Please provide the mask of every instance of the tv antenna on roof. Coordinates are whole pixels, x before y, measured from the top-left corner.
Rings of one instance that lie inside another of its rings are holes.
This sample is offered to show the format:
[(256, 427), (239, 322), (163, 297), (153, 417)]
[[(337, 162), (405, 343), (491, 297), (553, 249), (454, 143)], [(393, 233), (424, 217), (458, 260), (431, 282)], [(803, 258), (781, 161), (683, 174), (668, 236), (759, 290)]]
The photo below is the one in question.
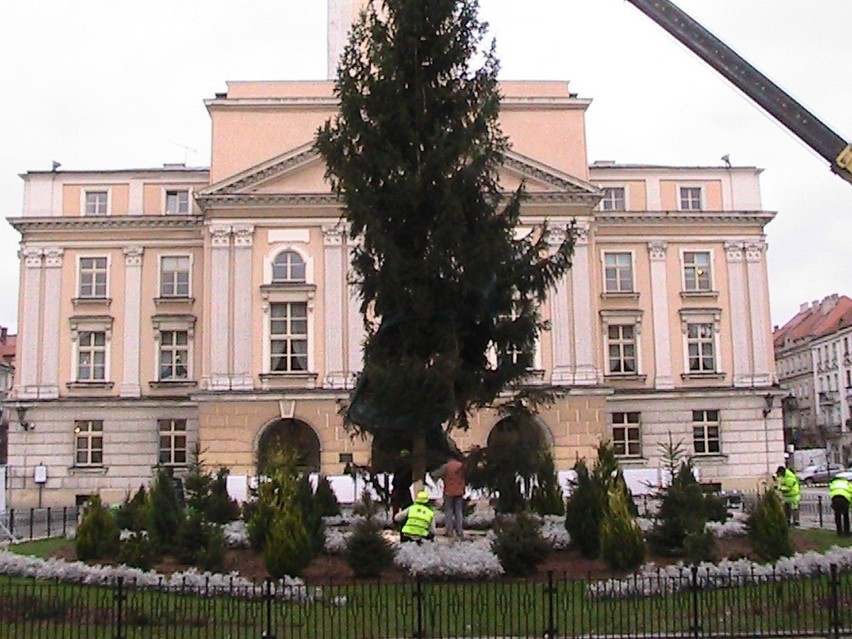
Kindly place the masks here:
[(183, 149), (184, 151), (184, 165), (186, 165), (188, 160), (188, 153), (191, 152), (196, 155), (197, 150), (193, 148), (183, 144), (176, 142), (172, 141), (170, 143)]

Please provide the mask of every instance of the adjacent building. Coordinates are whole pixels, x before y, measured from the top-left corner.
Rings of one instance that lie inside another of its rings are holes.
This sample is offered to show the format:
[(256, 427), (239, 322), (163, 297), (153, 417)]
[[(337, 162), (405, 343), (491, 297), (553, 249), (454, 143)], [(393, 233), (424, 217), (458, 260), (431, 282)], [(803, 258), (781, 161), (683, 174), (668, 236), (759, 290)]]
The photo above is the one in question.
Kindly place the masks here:
[[(16, 335), (8, 335), (8, 328), (0, 326), (0, 466), (6, 465), (8, 451), (8, 432), (10, 417), (8, 402), (14, 383), (14, 368)], [(0, 484), (0, 491), (4, 490), (5, 486)]]
[[(9, 439), (9, 488), (14, 506), (34, 503), (38, 492), (33, 473), (37, 464), (47, 467), (44, 504), (68, 504), (95, 492), (114, 502), (150, 479), (159, 465), (182, 470), (197, 448), (208, 464), (228, 466), (238, 479), (256, 475), (257, 459), (282, 442), (297, 447), (304, 465), (329, 474), (341, 474), (348, 463), (369, 464), (372, 442), (350, 437), (338, 412), (361, 369), (362, 320), (348, 274), (352, 243), (312, 142), (317, 127), (337, 111), (331, 82), (234, 82), (206, 103), (212, 126), (212, 160), (209, 169), (169, 165), (157, 169), (26, 172), (22, 215), (8, 220), (21, 235), (18, 366)], [(527, 184), (520, 234), (548, 221), (554, 229), (574, 222), (579, 232), (573, 267), (543, 306), (551, 328), (540, 336), (529, 383), (552, 384), (562, 397), (539, 416), (539, 435), (553, 451), (559, 468), (569, 469), (579, 457), (591, 457), (600, 439), (611, 439), (627, 472), (653, 473), (660, 465), (663, 444), (682, 440), (704, 482), (727, 488), (753, 488), (784, 461), (779, 389), (776, 385), (767, 281), (765, 228), (775, 215), (761, 207), (758, 169), (750, 167), (671, 167), (587, 161), (584, 119), (590, 100), (577, 97), (564, 82), (504, 82), (501, 124), (513, 145), (499, 178), (506, 192)], [(501, 423), (494, 411), (475, 414), (470, 430), (454, 435), (461, 448), (492, 443)]]
[(833, 294), (822, 299), (802, 304), (798, 313), (782, 327), (774, 330), (774, 346), (779, 378), (787, 393), (783, 401), (783, 414), (786, 443), (795, 448), (825, 447), (832, 461), (847, 464), (852, 463), (852, 338), (852, 301), (849, 297)]

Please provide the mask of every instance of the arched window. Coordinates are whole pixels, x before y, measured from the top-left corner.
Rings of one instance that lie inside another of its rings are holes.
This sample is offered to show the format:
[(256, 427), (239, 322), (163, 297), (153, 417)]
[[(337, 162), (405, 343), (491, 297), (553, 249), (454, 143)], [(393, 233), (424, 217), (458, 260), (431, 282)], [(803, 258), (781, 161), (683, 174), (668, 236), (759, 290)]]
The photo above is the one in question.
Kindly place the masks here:
[(321, 447), (319, 439), (316, 433), (310, 425), (297, 419), (280, 419), (267, 426), (260, 437), (257, 450), (258, 474), (262, 475), (266, 473), (269, 464), (276, 451), (282, 451), (286, 450), (295, 455), (297, 464), (300, 469), (310, 472), (316, 472), (320, 470), (320, 453)]
[(306, 281), (306, 270), (305, 263), (301, 256), (296, 252), (291, 250), (286, 250), (279, 253), (272, 262), (272, 283), (300, 283)]

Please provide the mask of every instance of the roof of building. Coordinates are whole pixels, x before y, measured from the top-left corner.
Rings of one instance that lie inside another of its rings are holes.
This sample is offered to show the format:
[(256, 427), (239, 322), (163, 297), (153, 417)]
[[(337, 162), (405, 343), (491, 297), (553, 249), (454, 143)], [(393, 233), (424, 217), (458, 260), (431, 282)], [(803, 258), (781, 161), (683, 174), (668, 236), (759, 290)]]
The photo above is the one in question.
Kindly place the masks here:
[(15, 359), (16, 349), (16, 335), (6, 335), (6, 339), (0, 342), (0, 360), (9, 364), (13, 363)]
[(810, 304), (806, 302), (802, 304), (798, 313), (783, 326), (775, 330), (773, 336), (773, 342), (776, 349), (780, 348), (790, 342), (796, 342), (826, 336), (852, 324), (852, 299), (844, 295), (833, 294), (826, 297), (822, 300), (815, 300)]

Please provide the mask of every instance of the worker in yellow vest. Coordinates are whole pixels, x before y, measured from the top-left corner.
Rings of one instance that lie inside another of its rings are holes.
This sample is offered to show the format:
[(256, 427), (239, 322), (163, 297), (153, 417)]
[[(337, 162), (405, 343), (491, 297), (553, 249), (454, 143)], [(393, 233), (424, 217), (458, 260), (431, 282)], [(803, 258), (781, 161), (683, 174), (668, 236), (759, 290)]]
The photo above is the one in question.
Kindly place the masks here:
[(777, 487), (782, 496), (788, 523), (794, 526), (799, 526), (799, 504), (801, 496), (799, 480), (795, 472), (791, 469), (783, 466), (778, 466), (776, 474)]
[(850, 502), (852, 502), (852, 482), (842, 477), (835, 477), (830, 481), (829, 490), (831, 501), (831, 506), (834, 512), (836, 531), (838, 536), (850, 536)]
[(401, 541), (412, 541), (421, 542), (427, 539), (432, 539), (435, 534), (435, 513), (429, 504), (429, 495), (424, 489), (417, 493), (414, 503), (400, 512), (393, 519), (397, 522), (405, 521), (401, 533)]

